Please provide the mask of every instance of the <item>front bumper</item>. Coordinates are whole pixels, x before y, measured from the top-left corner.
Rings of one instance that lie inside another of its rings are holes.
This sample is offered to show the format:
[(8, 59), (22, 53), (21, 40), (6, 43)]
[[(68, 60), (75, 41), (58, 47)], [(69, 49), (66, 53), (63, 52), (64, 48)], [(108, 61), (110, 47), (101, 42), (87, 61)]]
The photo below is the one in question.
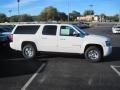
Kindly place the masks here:
[(110, 55), (112, 52), (112, 46), (106, 46), (108, 47), (104, 47), (103, 51), (104, 49), (104, 54), (102, 55), (106, 56)]

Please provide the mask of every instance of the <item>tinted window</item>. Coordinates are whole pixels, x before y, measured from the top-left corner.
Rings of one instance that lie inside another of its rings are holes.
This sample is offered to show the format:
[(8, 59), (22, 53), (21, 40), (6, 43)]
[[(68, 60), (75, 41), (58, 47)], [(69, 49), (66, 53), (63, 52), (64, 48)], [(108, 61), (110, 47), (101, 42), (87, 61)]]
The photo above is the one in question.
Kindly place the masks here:
[(29, 26), (18, 26), (15, 31), (14, 34), (35, 34), (38, 30), (40, 26), (38, 25), (33, 25)]
[(0, 33), (7, 32), (2, 28), (0, 28)]
[(120, 28), (120, 26), (115, 27), (118, 28)]
[(57, 27), (58, 26), (48, 25), (44, 27), (42, 33), (44, 35), (56, 35)]
[(74, 33), (76, 33), (74, 29), (68, 26), (61, 26), (60, 33), (61, 36), (74, 36)]
[(2, 28), (7, 32), (11, 32), (13, 29), (15, 25), (0, 25), (0, 28)]

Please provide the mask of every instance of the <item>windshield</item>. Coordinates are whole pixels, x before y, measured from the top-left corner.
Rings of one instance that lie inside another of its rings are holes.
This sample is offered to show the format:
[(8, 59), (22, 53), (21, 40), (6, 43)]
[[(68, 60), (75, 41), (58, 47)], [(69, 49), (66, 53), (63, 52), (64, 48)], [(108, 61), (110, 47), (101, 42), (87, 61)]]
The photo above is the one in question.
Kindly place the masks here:
[(88, 35), (89, 35), (89, 34), (79, 28), (78, 26), (74, 25), (72, 26), (79, 31), (81, 35), (82, 33), (83, 36)]

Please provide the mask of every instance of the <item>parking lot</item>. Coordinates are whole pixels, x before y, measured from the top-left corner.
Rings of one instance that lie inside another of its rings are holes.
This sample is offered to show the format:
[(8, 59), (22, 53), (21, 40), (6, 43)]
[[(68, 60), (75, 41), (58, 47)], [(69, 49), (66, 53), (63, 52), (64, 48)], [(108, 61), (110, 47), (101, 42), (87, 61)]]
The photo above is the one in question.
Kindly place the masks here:
[(102, 59), (102, 62), (96, 63), (91, 63), (87, 61), (85, 61), (84, 57), (77, 54), (69, 54), (43, 53), (39, 53), (36, 59), (32, 61), (28, 61), (24, 60), (24, 59), (20, 52), (12, 51), (9, 47), (0, 49), (0, 90), (89, 90), (116, 90), (120, 90), (120, 34), (112, 34), (111, 30), (113, 25), (114, 24), (98, 24), (95, 26), (84, 30), (87, 32), (95, 34), (107, 36), (111, 38), (112, 40), (113, 49), (113, 53), (109, 56)]

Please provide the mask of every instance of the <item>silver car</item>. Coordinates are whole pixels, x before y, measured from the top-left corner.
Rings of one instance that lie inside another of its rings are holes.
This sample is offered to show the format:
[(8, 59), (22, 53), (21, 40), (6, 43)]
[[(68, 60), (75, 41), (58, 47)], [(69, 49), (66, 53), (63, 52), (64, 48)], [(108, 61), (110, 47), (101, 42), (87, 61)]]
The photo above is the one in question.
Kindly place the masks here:
[(112, 32), (115, 33), (120, 33), (120, 24), (117, 24), (112, 27)]

